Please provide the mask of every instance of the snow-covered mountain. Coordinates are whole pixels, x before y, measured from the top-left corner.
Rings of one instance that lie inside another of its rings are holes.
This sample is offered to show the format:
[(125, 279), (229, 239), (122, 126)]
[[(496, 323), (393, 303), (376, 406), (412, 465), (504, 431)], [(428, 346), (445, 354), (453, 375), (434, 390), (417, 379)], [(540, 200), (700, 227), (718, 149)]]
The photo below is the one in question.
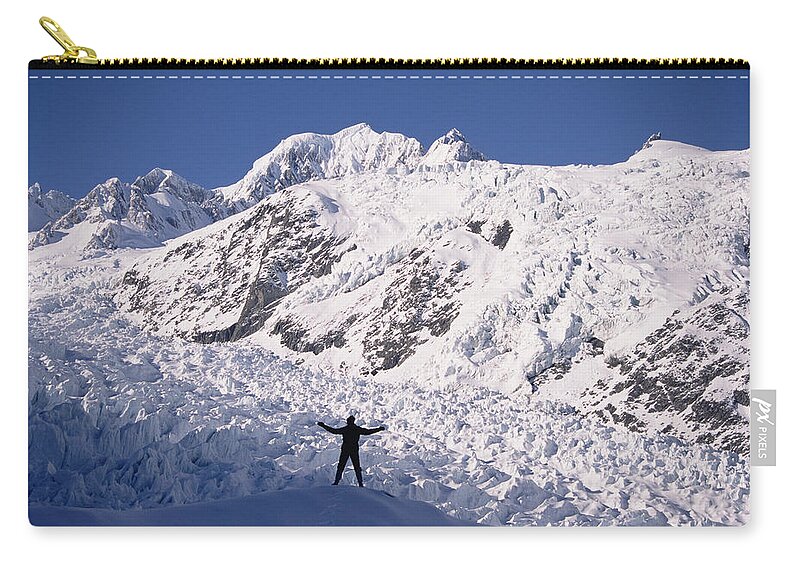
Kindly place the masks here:
[(454, 161), (467, 162), (472, 160), (483, 161), (487, 160), (486, 156), (472, 146), (458, 129), (453, 128), (444, 135), (432, 143), (431, 147), (427, 151), (420, 161), (421, 164), (434, 165)]
[[(55, 242), (70, 234), (77, 247), (90, 250), (126, 247), (152, 247), (251, 207), (273, 193), (304, 182), (347, 176), (371, 171), (402, 174), (424, 165), (429, 167), (453, 161), (485, 160), (484, 155), (472, 147), (458, 130), (453, 129), (434, 143), (426, 154), (420, 141), (398, 133), (376, 132), (367, 124), (359, 123), (331, 135), (311, 133), (297, 134), (283, 140), (271, 151), (257, 160), (242, 179), (229, 186), (208, 190), (188, 181), (171, 171), (158, 168), (128, 184), (114, 177), (95, 187), (86, 197), (57, 211), (44, 221), (35, 206), (29, 210), (31, 218), (42, 221), (39, 231), (30, 241), (30, 249)], [(29, 189), (29, 204), (32, 193)]]
[[(360, 170), (355, 174), (300, 184), (267, 197), (256, 207), (181, 238), (139, 261), (125, 274), (117, 298), (121, 306), (149, 330), (203, 343), (233, 341), (249, 336), (279, 354), (295, 355), (330, 372), (413, 380), (434, 385), (466, 383), (513, 391), (573, 385), (569, 370), (584, 361), (595, 363), (596, 386), (582, 386), (572, 401), (634, 430), (664, 432), (742, 452), (745, 445), (747, 364), (746, 319), (749, 255), (749, 152), (715, 152), (654, 137), (626, 162), (609, 166), (538, 167), (452, 159), (410, 170)], [(449, 132), (441, 144), (462, 144), (461, 138)], [(715, 283), (714, 299), (710, 300), (709, 278)]]
[[(33, 524), (150, 523), (196, 519), (197, 524), (241, 522), (278, 524), (285, 517), (261, 513), (262, 492), (297, 511), (321, 487), (330, 488), (339, 454), (339, 440), (315, 425), (319, 419), (336, 426), (354, 412), (362, 425), (387, 425), (387, 432), (362, 439), (361, 459), (366, 487), (430, 505), (459, 520), (494, 525), (742, 525), (749, 519), (748, 457), (700, 444), (686, 445), (673, 435), (636, 433), (572, 406), (528, 392), (509, 394), (464, 384), (439, 387), (415, 381), (387, 382), (324, 371), (315, 366), (275, 356), (249, 338), (236, 342), (203, 344), (141, 330), (111, 301), (121, 273), (147, 251), (123, 248), (98, 257), (78, 257), (59, 243), (30, 252), (29, 373), (29, 505)], [(347, 469), (342, 485), (355, 485), (352, 469)], [(379, 512), (363, 504), (362, 521)], [(318, 509), (304, 520), (320, 523)], [(327, 520), (345, 524), (344, 515)]]
[(229, 212), (239, 212), (253, 205), (273, 193), (303, 182), (335, 178), (372, 171), (381, 171), (404, 174), (423, 164), (431, 165), (452, 161), (486, 160), (484, 155), (472, 147), (457, 129), (453, 129), (433, 143), (427, 152), (418, 140), (398, 133), (376, 132), (365, 122), (344, 129), (332, 135), (309, 133), (294, 135), (285, 139), (269, 153), (257, 160), (242, 180), (230, 186), (217, 189), (219, 203)]
[(70, 210), (76, 201), (64, 193), (54, 190), (44, 192), (38, 183), (34, 183), (28, 190), (28, 232), (38, 231), (48, 223), (59, 218)]
[[(364, 442), (362, 453), (366, 485), (401, 498), (425, 502), (458, 519), (486, 524), (539, 525), (745, 524), (749, 516), (749, 477), (746, 451), (749, 317), (749, 151), (715, 152), (656, 138), (625, 162), (607, 166), (523, 166), (480, 160), (450, 133), (444, 137), (461, 149), (432, 160), (436, 144), (409, 164), (355, 169), (274, 190), (252, 207), (228, 217), (219, 193), (181, 184), (166, 171), (157, 171), (128, 185), (110, 180), (64, 218), (63, 238), (29, 254), (29, 500), (32, 514), (53, 521), (85, 521), (86, 512), (53, 507), (166, 510), (124, 514), (95, 511), (107, 523), (215, 514), (213, 502), (266, 493), (277, 502), (331, 483), (339, 442), (315, 426), (319, 419), (333, 424), (353, 412), (366, 425), (386, 424), (389, 430)], [(101, 256), (86, 256), (68, 240), (88, 241), (103, 222), (136, 229), (137, 245), (149, 229), (140, 201), (161, 193), (204, 209), (208, 224), (151, 249), (111, 249)], [(232, 501), (230, 517), (247, 516), (247, 501)], [(191, 510), (171, 507), (204, 502)]]
[(30, 240), (29, 248), (33, 248), (55, 242), (67, 236), (77, 249), (113, 249), (123, 247), (155, 247), (167, 240), (205, 226), (220, 217), (209, 200), (213, 195), (201, 187), (168, 170), (157, 168), (129, 184), (114, 177), (96, 186), (83, 198), (79, 200), (64, 214), (46, 225)]

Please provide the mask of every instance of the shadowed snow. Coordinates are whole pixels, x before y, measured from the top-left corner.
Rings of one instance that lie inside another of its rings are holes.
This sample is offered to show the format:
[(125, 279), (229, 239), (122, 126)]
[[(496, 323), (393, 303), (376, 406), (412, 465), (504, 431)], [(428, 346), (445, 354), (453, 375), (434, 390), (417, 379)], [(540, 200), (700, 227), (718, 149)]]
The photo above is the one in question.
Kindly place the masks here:
[(445, 515), (435, 508), (422, 502), (390, 497), (385, 493), (363, 488), (339, 486), (268, 492), (235, 499), (220, 500), (190, 505), (123, 511), (97, 508), (91, 509), (45, 506), (30, 506), (29, 517), (32, 524), (39, 526), (300, 526), (461, 526), (471, 524)]

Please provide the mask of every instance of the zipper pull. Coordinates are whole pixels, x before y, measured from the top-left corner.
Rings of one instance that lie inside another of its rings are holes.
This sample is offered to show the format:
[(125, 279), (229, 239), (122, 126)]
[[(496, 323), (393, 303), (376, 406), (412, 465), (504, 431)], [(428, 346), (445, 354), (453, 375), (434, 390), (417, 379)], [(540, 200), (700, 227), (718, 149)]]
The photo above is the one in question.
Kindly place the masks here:
[[(64, 50), (63, 55), (56, 55), (46, 56), (41, 59), (44, 61), (52, 61), (60, 63), (98, 64), (99, 62), (95, 51), (89, 48), (76, 45), (62, 28), (52, 19), (48, 17), (41, 17), (38, 22), (47, 32)], [(82, 51), (85, 55), (81, 55)]]

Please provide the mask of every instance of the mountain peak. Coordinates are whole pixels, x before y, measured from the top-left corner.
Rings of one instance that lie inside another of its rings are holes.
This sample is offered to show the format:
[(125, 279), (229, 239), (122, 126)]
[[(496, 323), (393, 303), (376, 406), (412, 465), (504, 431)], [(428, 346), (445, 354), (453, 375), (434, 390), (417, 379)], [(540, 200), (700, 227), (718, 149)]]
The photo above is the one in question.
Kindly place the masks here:
[(369, 138), (380, 135), (372, 129), (369, 124), (362, 122), (344, 128), (332, 134), (322, 134), (314, 132), (308, 132), (293, 134), (281, 140), (279, 144), (268, 153), (255, 162), (254, 166), (262, 162), (269, 162), (277, 155), (295, 149), (304, 148), (310, 145), (316, 146), (321, 145), (340, 144), (355, 138)]
[(146, 174), (135, 179), (132, 185), (137, 187), (147, 194), (153, 193), (163, 182), (173, 174), (172, 171), (162, 169), (158, 167), (155, 167)]
[(640, 150), (644, 150), (652, 146), (653, 142), (657, 141), (662, 140), (662, 136), (660, 131), (650, 135), (646, 140)]
[(137, 177), (132, 184), (136, 186), (150, 186), (157, 187), (158, 185), (162, 184), (168, 179), (176, 179), (174, 180), (188, 183), (187, 180), (172, 170), (159, 167), (155, 167), (142, 176)]
[(466, 139), (462, 132), (455, 128), (452, 128), (444, 135), (435, 141), (433, 143), (423, 158), (423, 163), (428, 165), (451, 161), (466, 162), (474, 160), (483, 161), (487, 160), (486, 156), (471, 145)]
[(174, 171), (169, 169), (165, 169), (160, 167), (155, 167), (145, 176), (156, 175), (165, 177), (169, 177), (175, 175)]
[(356, 133), (362, 131), (366, 131), (375, 132), (369, 124), (365, 122), (361, 122), (340, 130), (332, 136), (344, 136)]
[(44, 227), (48, 223), (54, 221), (69, 211), (75, 201), (67, 195), (56, 190), (51, 190), (44, 192), (39, 183), (36, 182), (28, 188), (28, 232), (37, 231)]
[(156, 167), (143, 176), (136, 178), (130, 187), (140, 190), (143, 195), (152, 195), (156, 194), (173, 196), (187, 203), (191, 203), (201, 206), (213, 195), (199, 185), (189, 181), (172, 170)]
[(373, 170), (415, 168), (423, 153), (422, 144), (415, 139), (399, 133), (374, 131), (369, 124), (362, 122), (345, 128), (333, 134), (305, 133), (294, 135), (284, 139), (271, 151), (254, 162), (253, 166), (243, 179), (233, 185), (215, 190), (221, 194), (223, 207), (232, 211), (239, 211), (254, 204), (272, 193), (303, 182), (333, 178)]
[(104, 189), (113, 188), (117, 188), (123, 185), (123, 183), (120, 178), (116, 177), (112, 177), (101, 183), (96, 185), (94, 189), (99, 191)]
[(464, 136), (457, 128), (451, 128), (446, 134), (438, 139), (440, 141), (447, 144), (451, 144), (457, 142), (468, 142)]

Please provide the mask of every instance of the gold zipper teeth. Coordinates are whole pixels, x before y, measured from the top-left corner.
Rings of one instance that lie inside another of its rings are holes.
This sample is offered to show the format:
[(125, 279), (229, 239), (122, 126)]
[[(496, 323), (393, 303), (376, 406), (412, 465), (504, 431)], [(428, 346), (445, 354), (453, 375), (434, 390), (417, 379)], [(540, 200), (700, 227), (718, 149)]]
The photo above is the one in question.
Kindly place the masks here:
[(525, 68), (529, 69), (580, 68), (749, 68), (749, 63), (742, 59), (702, 58), (661, 58), (657, 59), (601, 58), (525, 59), (501, 58), (449, 58), (427, 59), (361, 58), (330, 58), (308, 59), (272, 58), (227, 58), (205, 59), (153, 58), (99, 59), (99, 67), (147, 67), (200, 68), (223, 67), (280, 68), (286, 69), (297, 68), (363, 68), (451, 68), (455, 69), (474, 68)]
[(228, 58), (206, 59), (144, 58), (99, 59), (93, 49), (76, 45), (58, 23), (47, 17), (41, 17), (39, 23), (64, 50), (63, 54), (50, 56), (30, 62), (30, 68), (49, 68), (67, 66), (96, 66), (110, 68), (234, 68), (295, 69), (299, 68), (384, 69), (589, 69), (663, 69), (668, 68), (749, 69), (749, 63), (741, 59), (701, 58), (662, 58), (656, 59), (592, 58), (531, 59), (497, 58), (444, 58), (422, 59), (366, 58), (330, 58), (308, 59), (270, 58)]

